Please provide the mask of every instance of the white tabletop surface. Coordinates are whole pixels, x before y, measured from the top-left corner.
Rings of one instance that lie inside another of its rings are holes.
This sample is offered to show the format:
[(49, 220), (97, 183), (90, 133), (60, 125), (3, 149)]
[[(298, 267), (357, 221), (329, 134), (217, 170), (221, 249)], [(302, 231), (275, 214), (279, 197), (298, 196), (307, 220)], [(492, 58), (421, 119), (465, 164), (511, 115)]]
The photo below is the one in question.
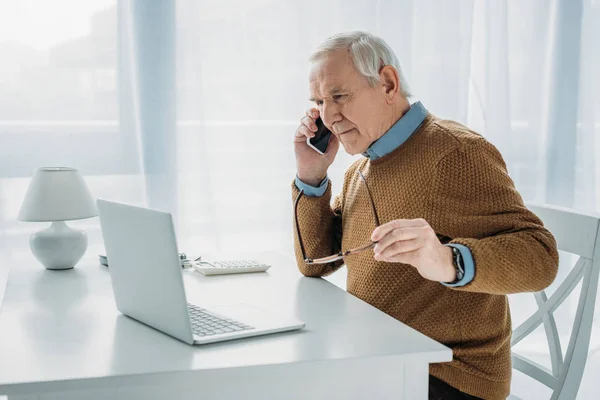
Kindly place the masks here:
[(383, 313), (324, 280), (304, 277), (298, 272), (293, 259), (270, 253), (257, 255), (256, 260), (270, 263), (273, 267), (266, 273), (206, 277), (192, 270), (183, 271), (189, 302), (204, 306), (237, 303), (253, 305), (305, 321), (306, 328), (299, 331), (201, 346), (190, 346), (121, 315), (115, 308), (108, 269), (98, 263), (95, 255), (90, 253), (76, 268), (68, 271), (48, 271), (33, 259), (28, 249), (1, 254), (0, 279), (6, 274), (6, 265), (10, 266), (0, 317), (0, 391), (23, 384), (100, 378), (121, 377), (153, 373), (171, 373), (179, 371), (208, 371), (213, 369), (350, 359), (365, 359), (382, 356), (394, 356), (400, 362), (442, 362), (451, 360), (451, 350)]

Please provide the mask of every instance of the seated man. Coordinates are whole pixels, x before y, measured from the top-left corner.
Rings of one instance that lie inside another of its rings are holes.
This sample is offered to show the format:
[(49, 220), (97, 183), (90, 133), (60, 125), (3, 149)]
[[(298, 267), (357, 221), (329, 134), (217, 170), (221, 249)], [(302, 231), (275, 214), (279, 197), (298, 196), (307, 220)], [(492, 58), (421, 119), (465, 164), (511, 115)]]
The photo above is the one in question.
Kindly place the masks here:
[[(299, 269), (306, 276), (319, 277), (333, 273), (345, 262), (348, 271), (347, 288), (349, 292), (415, 329), (453, 349), (453, 362), (432, 365), (430, 369), (430, 398), (468, 398), (503, 399), (509, 395), (511, 372), (511, 321), (506, 293), (539, 291), (551, 284), (557, 274), (558, 256), (555, 240), (536, 216), (526, 208), (509, 175), (501, 154), (486, 139), (457, 122), (441, 119), (428, 112), (420, 102), (411, 105), (408, 100), (410, 93), (393, 50), (381, 39), (364, 32), (351, 32), (330, 37), (310, 58), (309, 87), (315, 107), (307, 111), (294, 137), (297, 177), (292, 187), (295, 204), (295, 248)], [(340, 141), (347, 153), (363, 155), (346, 172), (342, 191), (331, 205), (331, 184), (326, 173), (335, 158)], [(319, 116), (333, 133), (325, 155), (317, 153), (305, 143), (317, 130), (315, 121)]]

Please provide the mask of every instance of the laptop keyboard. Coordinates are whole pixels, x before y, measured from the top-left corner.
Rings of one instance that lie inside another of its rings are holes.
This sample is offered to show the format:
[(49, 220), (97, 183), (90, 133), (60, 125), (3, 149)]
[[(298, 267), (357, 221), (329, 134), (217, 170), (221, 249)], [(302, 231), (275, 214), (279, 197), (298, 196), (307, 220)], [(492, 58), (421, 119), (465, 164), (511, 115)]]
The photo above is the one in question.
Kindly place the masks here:
[(217, 317), (209, 313), (204, 309), (189, 303), (188, 308), (190, 316), (193, 333), (201, 337), (250, 330), (255, 328), (232, 319)]

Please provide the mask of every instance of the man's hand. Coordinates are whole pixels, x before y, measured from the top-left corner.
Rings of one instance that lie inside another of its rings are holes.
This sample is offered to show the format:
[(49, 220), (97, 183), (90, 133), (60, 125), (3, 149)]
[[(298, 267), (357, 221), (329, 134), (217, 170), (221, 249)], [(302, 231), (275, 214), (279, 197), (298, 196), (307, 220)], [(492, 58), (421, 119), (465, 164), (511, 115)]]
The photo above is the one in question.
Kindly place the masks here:
[(318, 153), (308, 146), (306, 142), (307, 138), (314, 137), (317, 127), (315, 121), (319, 116), (319, 111), (315, 107), (306, 111), (306, 115), (302, 119), (300, 125), (297, 129), (294, 136), (294, 143), (298, 178), (305, 183), (314, 186), (318, 186), (325, 177), (329, 167), (333, 162), (339, 148), (339, 139), (332, 133), (328, 148), (324, 155)]
[(429, 280), (443, 282), (453, 282), (456, 278), (456, 271), (453, 264), (452, 249), (441, 244), (431, 226), (423, 219), (400, 219), (392, 221), (380, 226), (373, 231), (371, 239), (378, 242), (374, 249), (375, 259), (379, 261), (404, 263), (414, 266), (423, 277)]

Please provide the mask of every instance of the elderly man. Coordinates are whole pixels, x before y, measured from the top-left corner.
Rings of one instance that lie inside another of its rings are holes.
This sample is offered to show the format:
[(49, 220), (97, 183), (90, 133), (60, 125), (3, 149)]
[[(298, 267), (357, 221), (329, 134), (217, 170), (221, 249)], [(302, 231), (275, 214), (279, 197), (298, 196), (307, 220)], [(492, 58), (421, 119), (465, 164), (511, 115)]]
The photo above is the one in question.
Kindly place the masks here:
[[(295, 211), (295, 248), (299, 269), (305, 276), (318, 277), (334, 273), (344, 262), (348, 269), (347, 288), (350, 293), (453, 349), (453, 362), (430, 366), (429, 398), (469, 398), (502, 399), (509, 394), (511, 374), (511, 322), (506, 293), (539, 291), (551, 284), (557, 274), (558, 256), (555, 240), (534, 214), (527, 209), (507, 172), (505, 164), (497, 149), (481, 136), (456, 122), (438, 118), (427, 111), (420, 101), (411, 105), (408, 100), (410, 93), (397, 59), (392, 50), (382, 39), (364, 32), (349, 32), (329, 38), (310, 58), (309, 86), (314, 107), (307, 111), (294, 137), (297, 176), (292, 186)], [(327, 175), (328, 168), (334, 161), (340, 142), (348, 154), (363, 155), (346, 172), (342, 190), (331, 206), (331, 185)], [(322, 155), (307, 145), (306, 139), (315, 136), (318, 116), (333, 133), (327, 151)]]

